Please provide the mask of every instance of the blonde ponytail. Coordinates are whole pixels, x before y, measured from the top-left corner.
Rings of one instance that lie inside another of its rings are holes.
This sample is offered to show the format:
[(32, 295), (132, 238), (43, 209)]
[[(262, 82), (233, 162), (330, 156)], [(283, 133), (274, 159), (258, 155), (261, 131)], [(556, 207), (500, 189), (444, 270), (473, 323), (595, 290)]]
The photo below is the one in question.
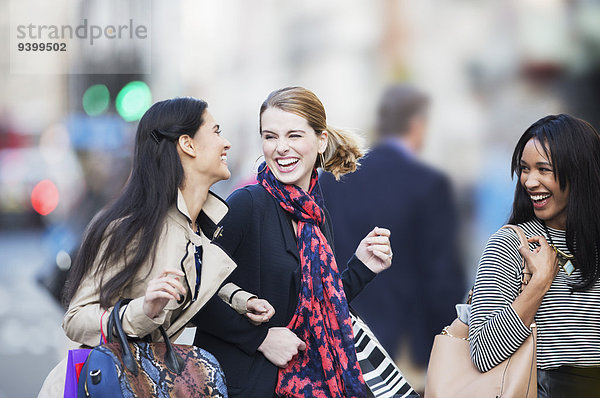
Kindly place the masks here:
[(320, 155), (317, 159), (317, 167), (321, 167), (324, 170), (332, 173), (337, 181), (343, 175), (355, 171), (360, 164), (359, 159), (363, 156), (365, 151), (364, 146), (364, 140), (359, 134), (346, 130), (337, 129), (327, 125), (328, 140), (327, 147), (323, 155), (324, 165), (322, 163)]

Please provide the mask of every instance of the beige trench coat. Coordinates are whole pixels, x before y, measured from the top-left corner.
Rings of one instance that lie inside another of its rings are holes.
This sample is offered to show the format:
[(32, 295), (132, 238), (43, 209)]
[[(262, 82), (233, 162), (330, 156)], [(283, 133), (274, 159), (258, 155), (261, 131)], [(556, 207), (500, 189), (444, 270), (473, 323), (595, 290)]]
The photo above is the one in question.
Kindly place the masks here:
[[(227, 284), (221, 288), (223, 282), (236, 266), (233, 260), (219, 247), (211, 242), (220, 231), (216, 224), (220, 222), (227, 212), (228, 208), (225, 202), (210, 192), (200, 215), (200, 236), (193, 231), (188, 211), (180, 191), (176, 205), (169, 210), (157, 244), (154, 265), (150, 259), (123, 290), (122, 298), (133, 298), (123, 311), (123, 327), (128, 336), (141, 337), (151, 334), (154, 342), (161, 340), (160, 333), (157, 329), (161, 324), (170, 337), (176, 339), (191, 319), (215, 293), (240, 313), (246, 313), (246, 301), (255, 295), (239, 290), (235, 284)], [(83, 345), (94, 346), (100, 343), (100, 318), (105, 332), (112, 307), (102, 316), (105, 311), (99, 304), (99, 279), (94, 277), (85, 277), (75, 294), (64, 317), (63, 328), (70, 339)], [(166, 267), (184, 270), (186, 276), (182, 282), (187, 289), (186, 295), (182, 303), (171, 300), (159, 315), (151, 319), (144, 314), (143, 307), (144, 296), (148, 281), (160, 275)], [(63, 360), (48, 376), (38, 397), (62, 397), (66, 370), (66, 360)], [(196, 301), (190, 303), (196, 287), (195, 246), (202, 246), (202, 272)], [(124, 262), (111, 266), (110, 273), (104, 277), (109, 278), (122, 269)]]

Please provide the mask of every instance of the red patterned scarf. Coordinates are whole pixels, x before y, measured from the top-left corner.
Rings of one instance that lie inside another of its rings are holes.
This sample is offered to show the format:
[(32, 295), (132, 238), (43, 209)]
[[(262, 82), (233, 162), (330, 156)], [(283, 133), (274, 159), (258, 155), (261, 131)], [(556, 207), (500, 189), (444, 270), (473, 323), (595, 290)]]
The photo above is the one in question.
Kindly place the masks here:
[(259, 182), (297, 222), (297, 242), (300, 255), (302, 277), (300, 293), (297, 307), (292, 319), (287, 327), (306, 343), (306, 349), (293, 358), (285, 369), (279, 369), (276, 395), (286, 397), (312, 397), (337, 398), (350, 397), (361, 398), (366, 397), (366, 389), (361, 371), (357, 360), (351, 321), (341, 278), (332, 250), (320, 228), (324, 220), (323, 204), (316, 170), (313, 172), (308, 193), (294, 185), (285, 185), (276, 179), (267, 166), (258, 177)]

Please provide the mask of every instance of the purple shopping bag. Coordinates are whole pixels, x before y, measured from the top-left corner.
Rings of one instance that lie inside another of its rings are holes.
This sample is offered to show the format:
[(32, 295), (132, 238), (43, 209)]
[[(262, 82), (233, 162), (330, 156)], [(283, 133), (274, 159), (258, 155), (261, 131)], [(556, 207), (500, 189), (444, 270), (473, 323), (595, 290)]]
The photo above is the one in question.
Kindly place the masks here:
[(77, 385), (81, 369), (89, 354), (92, 349), (73, 349), (68, 351), (68, 356), (66, 374), (64, 393), (64, 398), (77, 398)]

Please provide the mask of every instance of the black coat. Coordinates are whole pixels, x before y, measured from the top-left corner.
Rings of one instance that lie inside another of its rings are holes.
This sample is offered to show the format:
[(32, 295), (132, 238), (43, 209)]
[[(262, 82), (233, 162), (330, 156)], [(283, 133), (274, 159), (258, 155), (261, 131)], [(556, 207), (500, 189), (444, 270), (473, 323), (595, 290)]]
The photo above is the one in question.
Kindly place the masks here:
[[(254, 327), (243, 315), (239, 315), (218, 297), (214, 297), (199, 313), (194, 319), (197, 329), (194, 344), (205, 349), (215, 355), (225, 372), (230, 397), (272, 398), (277, 378), (277, 367), (267, 360), (257, 349), (265, 338), (269, 327), (286, 327), (295, 311), (299, 296), (301, 276), (299, 254), (290, 216), (261, 185), (252, 185), (233, 192), (227, 201), (231, 209), (223, 221), (222, 236), (214, 241), (231, 254), (238, 266), (229, 279), (245, 290), (269, 301), (275, 309), (275, 314), (269, 323)], [(352, 300), (375, 275), (353, 255), (342, 277), (344, 289), (348, 301)], [(331, 224), (326, 210), (326, 219), (321, 228), (329, 243), (333, 246)]]
[(375, 226), (391, 229), (391, 246), (394, 254), (392, 266), (384, 273), (384, 277), (375, 279), (353, 303), (353, 308), (357, 310), (392, 356), (398, 353), (399, 343), (402, 338), (407, 338), (411, 348), (413, 360), (423, 366), (427, 364), (434, 336), (455, 317), (454, 305), (462, 300), (465, 291), (463, 271), (459, 261), (457, 246), (458, 219), (449, 181), (444, 175), (419, 161), (391, 142), (387, 142), (376, 145), (361, 162), (360, 168), (354, 173), (346, 175), (337, 183), (329, 172), (321, 175), (321, 185), (325, 202), (331, 214), (333, 227), (336, 238), (336, 253), (342, 258), (352, 252), (352, 242), (368, 233)]

